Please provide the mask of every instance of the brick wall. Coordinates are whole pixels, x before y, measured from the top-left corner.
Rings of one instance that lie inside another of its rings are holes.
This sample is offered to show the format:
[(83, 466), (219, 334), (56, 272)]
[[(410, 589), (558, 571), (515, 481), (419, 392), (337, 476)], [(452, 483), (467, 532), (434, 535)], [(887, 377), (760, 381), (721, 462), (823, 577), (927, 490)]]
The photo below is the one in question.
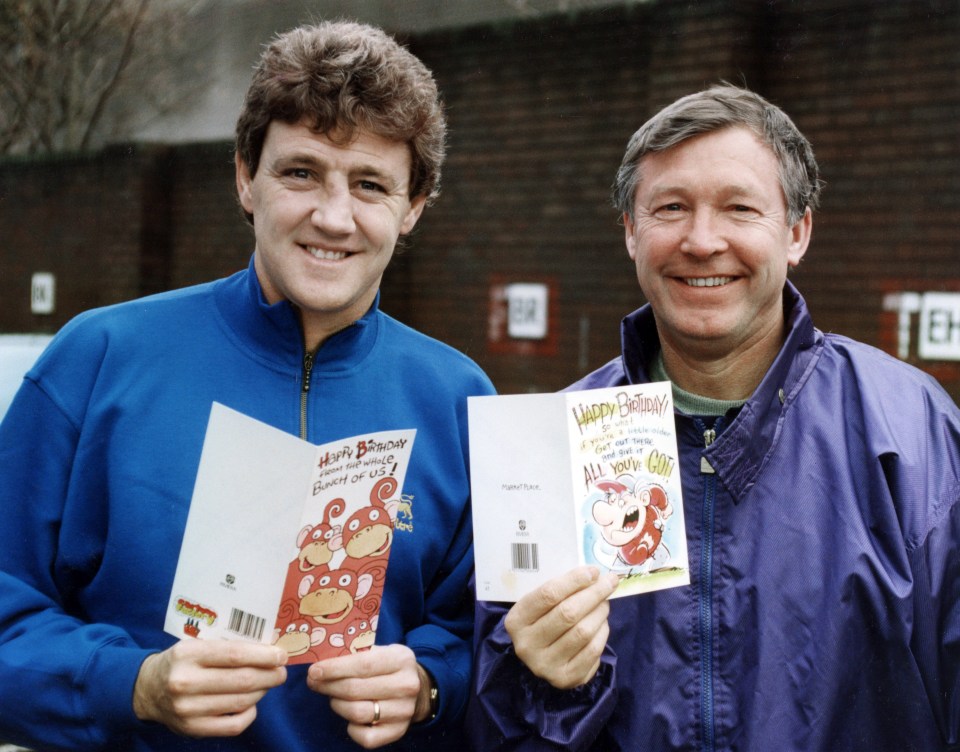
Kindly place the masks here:
[[(0, 236), (4, 245), (0, 259), (0, 332), (52, 332), (81, 310), (137, 296), (140, 292), (141, 202), (146, 167), (152, 159), (148, 149), (113, 148), (89, 157), (67, 157), (39, 162), (17, 161), (4, 163), (0, 172)], [(51, 272), (57, 276), (57, 312), (51, 316), (31, 315), (30, 301), (31, 277), (34, 272)]]
[[(451, 145), (443, 196), (427, 217), (403, 295), (418, 301), (411, 322), (472, 353), (505, 392), (556, 389), (617, 354), (619, 317), (643, 301), (624, 249), (622, 229), (606, 198), (629, 135), (657, 109), (679, 96), (722, 79), (745, 83), (787, 109), (814, 145), (827, 185), (808, 256), (792, 278), (807, 296), (818, 325), (897, 352), (897, 315), (883, 307), (888, 292), (960, 291), (960, 6), (955, 3), (810, 0), (795, 3), (712, 0), (698, 3), (656, 2), (543, 20), (435, 34), (413, 40), (412, 47), (437, 74), (449, 106)], [(483, 341), (490, 279), (518, 281), (546, 279), (556, 285), (559, 332), (556, 354), (524, 356)], [(919, 360), (916, 353), (917, 315), (906, 359), (936, 375), (956, 399), (960, 398), (960, 362)]]
[[(395, 258), (384, 280), (384, 309), (465, 351), (486, 368), (502, 392), (556, 390), (617, 354), (619, 317), (643, 302), (607, 192), (628, 137), (648, 116), (676, 97), (722, 79), (745, 83), (784, 107), (814, 144), (827, 186), (808, 256), (794, 275), (822, 329), (840, 332), (897, 352), (897, 315), (883, 308), (886, 293), (960, 289), (960, 63), (960, 5), (942, 0), (904, 2), (711, 0), (694, 3), (662, 1), (429, 34), (406, 40), (436, 73), (447, 103), (451, 139), (442, 197), (425, 213), (409, 248)], [(247, 263), (252, 238), (235, 205), (230, 144), (115, 149), (87, 158), (0, 164), (0, 232), (7, 243), (0, 261), (0, 331), (47, 330), (86, 307), (224, 275)], [(547, 342), (490, 340), (491, 291), (508, 282), (540, 282), (550, 285), (552, 329)], [(28, 314), (30, 272), (55, 271), (60, 285), (58, 314), (46, 320)], [(960, 400), (959, 362), (918, 360), (915, 344), (917, 316), (911, 316), (913, 341), (905, 358), (933, 373)]]

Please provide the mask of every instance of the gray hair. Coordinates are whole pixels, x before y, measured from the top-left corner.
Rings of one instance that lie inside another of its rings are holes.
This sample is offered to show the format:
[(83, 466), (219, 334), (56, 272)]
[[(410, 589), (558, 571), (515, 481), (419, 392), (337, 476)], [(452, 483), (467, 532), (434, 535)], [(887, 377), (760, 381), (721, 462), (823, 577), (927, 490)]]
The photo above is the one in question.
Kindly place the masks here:
[(787, 221), (790, 226), (800, 220), (808, 207), (812, 210), (817, 208), (822, 185), (811, 145), (783, 111), (752, 91), (725, 83), (681, 98), (657, 113), (635, 132), (629, 142), (613, 186), (612, 199), (615, 207), (632, 218), (635, 193), (642, 178), (639, 165), (647, 153), (664, 151), (694, 136), (736, 126), (746, 127), (771, 149), (779, 164), (780, 181), (787, 205)]

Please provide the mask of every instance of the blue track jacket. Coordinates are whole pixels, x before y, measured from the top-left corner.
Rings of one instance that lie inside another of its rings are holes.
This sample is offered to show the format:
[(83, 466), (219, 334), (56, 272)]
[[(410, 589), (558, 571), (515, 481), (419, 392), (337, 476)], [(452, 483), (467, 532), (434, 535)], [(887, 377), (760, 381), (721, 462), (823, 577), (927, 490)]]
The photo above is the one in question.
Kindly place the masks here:
[[(815, 330), (802, 299), (789, 282), (784, 297), (789, 330), (784, 347), (753, 395), (740, 411), (715, 420), (676, 414), (691, 576), (691, 585), (611, 601), (611, 632), (598, 674), (583, 687), (561, 692), (534, 677), (516, 658), (501, 620), (508, 604), (478, 603), (475, 693), (467, 716), (475, 750), (543, 750), (596, 751), (739, 750), (761, 752), (927, 752), (956, 748), (960, 739), (960, 414), (948, 395), (926, 375), (866, 345)], [(623, 320), (622, 355), (570, 388), (584, 389), (648, 381), (648, 366), (659, 347), (652, 311), (646, 306)], [(717, 438), (707, 449), (705, 433), (713, 428)]]
[(253, 725), (239, 738), (202, 741), (177, 737), (160, 725), (138, 722), (132, 710), (132, 689), (143, 658), (175, 642), (162, 629), (210, 409), (213, 400), (318, 444), (371, 431), (415, 428), (417, 433), (403, 491), (412, 498), (406, 529), (396, 529), (376, 642), (405, 643), (437, 680), (441, 701), (439, 717), (407, 734), (409, 749), (434, 748), (456, 738), (469, 687), (472, 604), (469, 585), (473, 565), (467, 451), (466, 396), (492, 393), (492, 384), (476, 365), (452, 349), (406, 327), (373, 307), (360, 321), (328, 339), (317, 352), (305, 391), (304, 347), (297, 317), (288, 302), (266, 305), (252, 265), (227, 279), (82, 314), (63, 329), (27, 376), (0, 429), (0, 739), (45, 749), (174, 750), (356, 750), (326, 698), (310, 691), (305, 683), (306, 666), (289, 667), (287, 683), (265, 695)]

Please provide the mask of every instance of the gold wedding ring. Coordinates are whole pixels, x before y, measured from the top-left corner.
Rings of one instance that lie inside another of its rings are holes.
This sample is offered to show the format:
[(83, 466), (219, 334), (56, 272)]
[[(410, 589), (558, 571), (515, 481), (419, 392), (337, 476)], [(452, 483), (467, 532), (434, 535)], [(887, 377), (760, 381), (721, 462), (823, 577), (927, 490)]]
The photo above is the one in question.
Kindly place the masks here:
[(373, 719), (369, 725), (371, 726), (375, 726), (379, 724), (381, 712), (380, 707), (380, 703), (374, 699), (373, 704)]

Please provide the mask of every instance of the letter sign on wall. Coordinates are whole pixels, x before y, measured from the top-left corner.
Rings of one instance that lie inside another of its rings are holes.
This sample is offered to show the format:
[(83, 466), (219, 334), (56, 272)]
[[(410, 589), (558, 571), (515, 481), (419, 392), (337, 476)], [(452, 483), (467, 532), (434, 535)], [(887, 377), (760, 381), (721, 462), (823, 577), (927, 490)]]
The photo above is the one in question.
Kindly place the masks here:
[(53, 274), (44, 272), (37, 272), (32, 275), (31, 286), (31, 313), (46, 315), (54, 313), (55, 308), (55, 278)]
[(553, 279), (543, 279), (516, 281), (510, 280), (501, 275), (495, 275), (491, 280), (490, 288), (488, 326), (488, 346), (491, 352), (509, 354), (534, 355), (555, 355), (557, 351), (557, 297)]
[(926, 360), (960, 360), (960, 293), (949, 293), (929, 292), (923, 294), (920, 315), (919, 357)]
[(960, 361), (960, 293), (940, 292), (900, 292), (886, 295), (884, 299), (884, 309), (898, 314), (897, 337), (897, 354), (902, 360), (910, 356), (913, 316), (919, 314), (917, 333), (917, 355), (921, 360)]
[(507, 335), (513, 338), (528, 339), (544, 339), (548, 332), (547, 306), (548, 302), (548, 289), (546, 284), (526, 283), (514, 283), (505, 286), (508, 312)]

